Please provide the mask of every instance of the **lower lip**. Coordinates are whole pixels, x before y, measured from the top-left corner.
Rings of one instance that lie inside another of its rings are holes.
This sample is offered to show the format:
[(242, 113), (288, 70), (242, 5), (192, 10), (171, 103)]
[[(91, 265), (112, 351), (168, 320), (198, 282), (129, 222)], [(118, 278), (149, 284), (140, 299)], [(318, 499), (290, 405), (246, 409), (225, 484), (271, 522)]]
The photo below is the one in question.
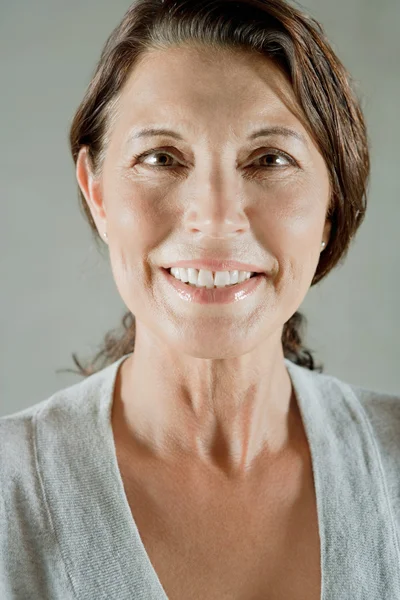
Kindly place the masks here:
[(221, 288), (197, 288), (181, 281), (172, 276), (167, 269), (160, 268), (167, 281), (174, 289), (182, 299), (188, 302), (193, 302), (201, 304), (226, 304), (243, 300), (255, 293), (266, 277), (266, 274), (259, 274), (246, 280), (242, 283), (227, 287)]

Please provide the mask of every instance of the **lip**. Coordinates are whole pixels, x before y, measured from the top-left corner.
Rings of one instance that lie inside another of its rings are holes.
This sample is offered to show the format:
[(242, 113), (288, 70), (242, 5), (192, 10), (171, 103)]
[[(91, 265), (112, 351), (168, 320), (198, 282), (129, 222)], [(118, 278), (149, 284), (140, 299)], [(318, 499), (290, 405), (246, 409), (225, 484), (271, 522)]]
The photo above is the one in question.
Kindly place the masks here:
[(179, 297), (187, 302), (192, 302), (202, 304), (226, 304), (244, 300), (256, 292), (259, 287), (266, 279), (266, 275), (261, 273), (237, 285), (219, 288), (197, 288), (181, 281), (172, 276), (166, 268), (160, 268), (161, 271), (166, 280), (178, 294)]
[(219, 271), (233, 271), (235, 270), (259, 273), (264, 273), (264, 270), (255, 265), (228, 260), (206, 259), (198, 259), (200, 260), (184, 261), (177, 261), (179, 262), (163, 265), (161, 267), (167, 270), (174, 267), (202, 269), (214, 272)]

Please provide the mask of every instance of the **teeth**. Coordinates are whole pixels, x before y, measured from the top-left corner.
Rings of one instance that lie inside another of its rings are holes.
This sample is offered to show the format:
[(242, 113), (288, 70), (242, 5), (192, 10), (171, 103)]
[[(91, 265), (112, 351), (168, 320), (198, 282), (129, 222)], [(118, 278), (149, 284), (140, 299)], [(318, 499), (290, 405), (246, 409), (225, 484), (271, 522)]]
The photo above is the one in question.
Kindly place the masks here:
[(233, 271), (213, 272), (201, 269), (199, 270), (192, 268), (180, 268), (174, 267), (170, 269), (170, 273), (176, 278), (185, 283), (188, 283), (196, 287), (208, 287), (206, 288), (223, 287), (233, 285), (240, 283), (251, 277), (254, 273), (242, 271)]

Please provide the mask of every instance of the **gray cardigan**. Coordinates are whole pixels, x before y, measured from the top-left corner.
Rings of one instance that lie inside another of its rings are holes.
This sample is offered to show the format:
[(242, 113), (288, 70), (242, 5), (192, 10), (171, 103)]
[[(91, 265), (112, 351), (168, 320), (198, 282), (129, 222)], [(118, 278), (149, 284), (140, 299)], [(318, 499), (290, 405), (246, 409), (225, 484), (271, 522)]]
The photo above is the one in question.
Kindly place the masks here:
[[(149, 559), (130, 511), (118, 466), (110, 421), (112, 394), (118, 367), (128, 354), (99, 372), (54, 394), (49, 398), (29, 408), (0, 419), (0, 599), (8, 600), (166, 600), (167, 596)], [(297, 397), (311, 451), (316, 492), (321, 551), (322, 585), (321, 600), (400, 600), (400, 562), (399, 543), (400, 507), (400, 397), (376, 392), (345, 383), (334, 377), (305, 369), (285, 360)]]

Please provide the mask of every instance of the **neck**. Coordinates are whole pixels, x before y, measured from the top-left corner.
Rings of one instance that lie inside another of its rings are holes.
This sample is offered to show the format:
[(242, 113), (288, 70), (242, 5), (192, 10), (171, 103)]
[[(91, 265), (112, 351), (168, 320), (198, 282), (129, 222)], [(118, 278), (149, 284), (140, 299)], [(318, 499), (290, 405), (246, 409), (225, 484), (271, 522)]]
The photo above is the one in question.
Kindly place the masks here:
[(240, 476), (250, 472), (259, 461), (273, 461), (290, 446), (296, 433), (299, 416), (290, 378), (285, 363), (279, 332), (273, 345), (269, 339), (269, 346), (238, 357), (226, 359), (204, 359), (173, 353), (165, 346), (149, 343), (149, 337), (137, 335), (134, 353), (122, 363), (116, 382), (112, 419), (119, 419), (128, 439), (143, 450), (166, 460), (190, 458), (190, 462), (231, 475)]

